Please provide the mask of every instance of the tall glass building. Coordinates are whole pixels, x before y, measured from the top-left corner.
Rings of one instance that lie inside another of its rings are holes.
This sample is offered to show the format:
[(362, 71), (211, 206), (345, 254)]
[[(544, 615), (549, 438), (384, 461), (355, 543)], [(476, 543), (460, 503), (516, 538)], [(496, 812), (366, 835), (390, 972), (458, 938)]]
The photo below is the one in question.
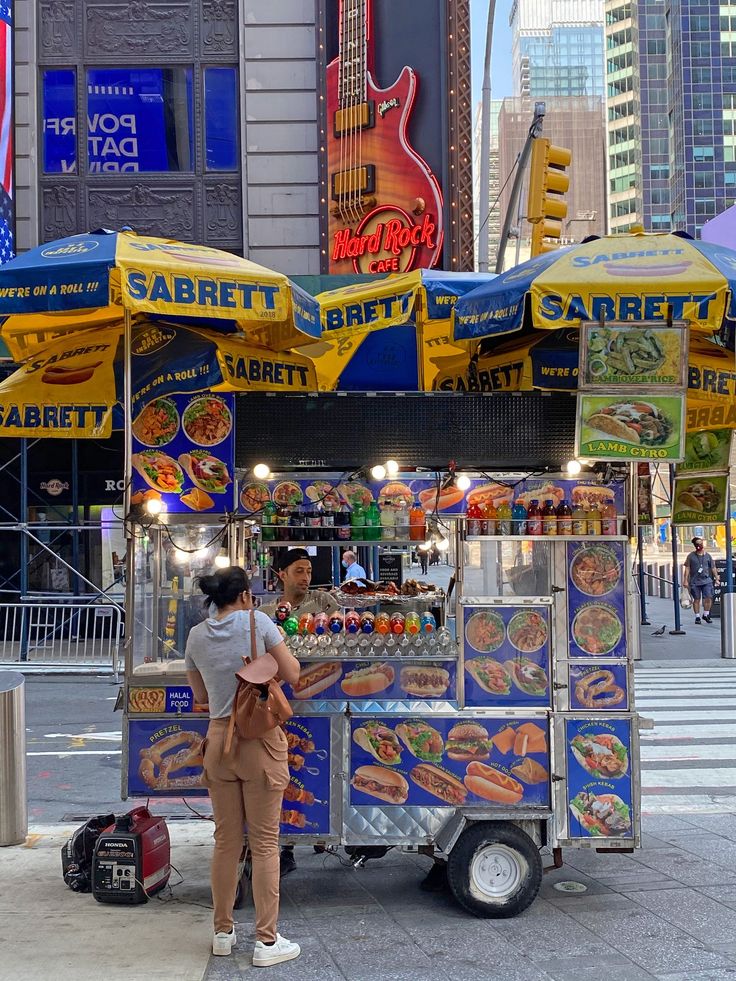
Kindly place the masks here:
[(606, 60), (610, 217), (611, 230), (623, 231), (638, 222), (648, 230), (682, 229), (697, 236), (704, 223), (736, 202), (736, 0), (606, 0)]
[(604, 48), (604, 0), (514, 0), (510, 15), (513, 43), (514, 95), (535, 98), (562, 96), (603, 96), (605, 91)]

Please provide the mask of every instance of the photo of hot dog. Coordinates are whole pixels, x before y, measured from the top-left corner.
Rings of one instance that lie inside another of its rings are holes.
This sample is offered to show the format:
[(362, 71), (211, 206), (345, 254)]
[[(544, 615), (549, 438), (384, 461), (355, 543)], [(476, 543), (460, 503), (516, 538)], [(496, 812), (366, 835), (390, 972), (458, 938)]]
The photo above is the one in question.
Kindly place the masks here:
[(452, 507), (463, 501), (464, 495), (463, 491), (454, 486), (439, 489), (435, 487), (425, 489), (419, 493), (418, 497), (420, 505), (427, 512), (442, 511)]
[(413, 695), (419, 698), (434, 698), (442, 696), (446, 693), (450, 683), (450, 676), (447, 670), (430, 665), (402, 666), (400, 673), (400, 687), (407, 694)]
[(474, 761), (468, 765), (463, 782), (470, 792), (483, 799), (506, 804), (516, 804), (520, 802), (524, 793), (523, 787), (518, 781), (494, 768), (480, 762)]
[(467, 796), (468, 790), (458, 778), (448, 772), (430, 764), (422, 763), (413, 768), (410, 773), (411, 780), (424, 790), (448, 804), (458, 806), (464, 804)]
[(46, 367), (43, 372), (41, 378), (42, 383), (47, 384), (53, 384), (72, 385), (81, 384), (90, 380), (96, 370), (103, 362), (97, 362), (92, 364), (75, 366), (63, 366), (57, 365)]
[(352, 787), (356, 790), (392, 804), (404, 804), (408, 798), (409, 788), (408, 782), (402, 775), (396, 772), (377, 765), (363, 765), (356, 769), (351, 782)]
[(292, 694), (295, 699), (303, 700), (311, 698), (324, 691), (339, 680), (342, 674), (342, 665), (338, 662), (324, 662), (305, 666), (301, 670), (299, 679), (292, 686)]
[(468, 492), (466, 499), (468, 505), (474, 504), (483, 505), (491, 503), (496, 507), (502, 504), (511, 503), (513, 498), (513, 488), (502, 484), (490, 482), (474, 488)]
[(341, 683), (342, 690), (351, 697), (358, 698), (363, 697), (383, 691), (394, 682), (395, 674), (393, 667), (386, 662), (352, 670), (346, 674)]
[(532, 489), (526, 491), (517, 496), (516, 500), (522, 503), (528, 509), (532, 500), (544, 501), (548, 500), (552, 500), (554, 505), (558, 506), (565, 497), (566, 492), (564, 488), (550, 481), (546, 481), (536, 486), (532, 486)]

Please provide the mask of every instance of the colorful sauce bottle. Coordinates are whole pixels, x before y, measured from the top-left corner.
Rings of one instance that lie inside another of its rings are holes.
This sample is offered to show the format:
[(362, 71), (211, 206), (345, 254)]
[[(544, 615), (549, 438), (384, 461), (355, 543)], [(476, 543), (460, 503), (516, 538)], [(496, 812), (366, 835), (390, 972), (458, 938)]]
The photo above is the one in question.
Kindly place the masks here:
[(424, 612), (421, 617), (421, 628), (423, 633), (432, 633), (436, 628), (436, 621), (434, 615), (430, 612)]
[(386, 635), (391, 632), (390, 617), (388, 613), (383, 612), (376, 615), (374, 627), (377, 634)]
[(335, 612), (330, 615), (329, 620), (329, 629), (334, 634), (338, 634), (343, 630), (344, 622), (342, 614), (339, 612)]
[(362, 633), (367, 634), (373, 634), (375, 627), (375, 617), (373, 613), (369, 611), (364, 611), (360, 617), (360, 628)]
[(299, 621), (295, 616), (291, 615), (284, 621), (283, 626), (284, 631), (288, 636), (292, 636), (296, 634), (299, 628)]
[(594, 504), (587, 513), (587, 534), (590, 536), (597, 536), (601, 535), (602, 527), (602, 523), (601, 512), (598, 506)]
[(300, 617), (298, 623), (299, 633), (303, 635), (308, 633), (310, 634), (314, 633), (314, 625), (315, 619), (314, 615), (310, 613), (306, 613)]
[(323, 635), (327, 633), (329, 622), (328, 615), (324, 612), (320, 612), (314, 616), (313, 631), (316, 635)]
[(557, 535), (572, 535), (572, 510), (567, 500), (565, 498), (557, 508)]
[(418, 614), (412, 611), (406, 614), (404, 629), (407, 634), (414, 635), (418, 634), (421, 629), (421, 620)]
[(587, 514), (583, 505), (579, 502), (574, 507), (572, 514), (572, 533), (574, 536), (585, 537), (587, 534)]
[(291, 605), (287, 600), (279, 604), (276, 609), (274, 618), (277, 623), (282, 624), (287, 620), (291, 613)]
[(392, 633), (398, 635), (403, 635), (405, 628), (405, 618), (403, 614), (396, 612), (390, 616), (390, 624)]
[(358, 633), (360, 629), (360, 615), (354, 610), (350, 610), (345, 614), (344, 623), (346, 632), (352, 634)]

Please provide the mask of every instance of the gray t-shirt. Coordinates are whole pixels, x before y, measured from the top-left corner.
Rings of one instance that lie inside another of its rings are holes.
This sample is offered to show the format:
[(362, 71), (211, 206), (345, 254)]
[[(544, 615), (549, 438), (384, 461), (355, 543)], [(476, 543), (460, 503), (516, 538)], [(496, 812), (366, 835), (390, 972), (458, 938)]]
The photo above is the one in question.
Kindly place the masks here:
[(714, 561), (710, 554), (704, 551), (700, 555), (694, 551), (686, 556), (685, 565), (688, 569), (689, 577), (689, 584), (696, 586), (701, 586), (711, 582), (714, 577), (715, 569)]
[[(210, 718), (222, 718), (230, 715), (237, 685), (235, 674), (243, 667), (243, 657), (251, 655), (250, 624), (250, 611), (236, 611), (222, 619), (209, 618), (191, 629), (188, 636), (185, 653), (185, 665), (188, 670), (199, 670), (207, 690)], [(283, 639), (278, 627), (262, 612), (255, 610), (256, 638), (256, 649), (259, 656), (277, 646)]]

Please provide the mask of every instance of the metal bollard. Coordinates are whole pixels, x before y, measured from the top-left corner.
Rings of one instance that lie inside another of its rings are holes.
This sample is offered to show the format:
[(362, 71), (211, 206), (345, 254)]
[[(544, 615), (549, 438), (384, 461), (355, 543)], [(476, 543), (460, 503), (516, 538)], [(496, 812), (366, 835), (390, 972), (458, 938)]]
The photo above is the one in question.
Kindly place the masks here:
[(721, 639), (722, 647), (721, 654), (722, 658), (736, 658), (736, 593), (728, 592), (722, 592), (721, 597)]
[(26, 773), (25, 694), (25, 678), (20, 672), (0, 672), (0, 846), (21, 844), (26, 840), (28, 825)]

